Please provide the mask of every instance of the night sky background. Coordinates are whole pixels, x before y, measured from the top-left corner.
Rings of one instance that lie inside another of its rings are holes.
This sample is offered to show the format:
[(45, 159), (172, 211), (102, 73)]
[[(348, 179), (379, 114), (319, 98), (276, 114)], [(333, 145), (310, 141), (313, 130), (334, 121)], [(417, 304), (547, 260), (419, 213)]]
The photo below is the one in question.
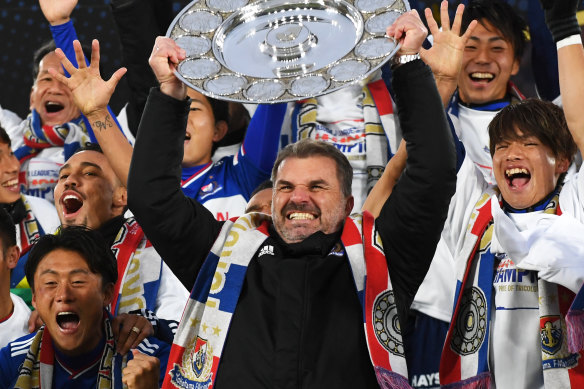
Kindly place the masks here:
[[(33, 80), (31, 73), (33, 52), (44, 42), (52, 38), (49, 29), (36, 0), (0, 0), (0, 107), (13, 111), (23, 118), (29, 113), (29, 95)], [(91, 39), (98, 38), (101, 44), (101, 57), (105, 75), (108, 79), (114, 70), (122, 66), (120, 45), (110, 6), (110, 0), (81, 0), (72, 15), (78, 35), (82, 43), (90, 43)], [(514, 80), (527, 96), (533, 96), (532, 79), (529, 63), (529, 51), (528, 49), (522, 67), (522, 73)], [(124, 104), (127, 94), (127, 86), (122, 83), (112, 99), (111, 105), (116, 113)], [(417, 0), (417, 9), (422, 10), (429, 5), (437, 18), (439, 0)], [(528, 2), (534, 0), (508, 0), (526, 18)], [(171, 1), (170, 6), (175, 15), (191, 1)], [(450, 1), (452, 11), (460, 1)], [(162, 2), (169, 0), (151, 0)]]

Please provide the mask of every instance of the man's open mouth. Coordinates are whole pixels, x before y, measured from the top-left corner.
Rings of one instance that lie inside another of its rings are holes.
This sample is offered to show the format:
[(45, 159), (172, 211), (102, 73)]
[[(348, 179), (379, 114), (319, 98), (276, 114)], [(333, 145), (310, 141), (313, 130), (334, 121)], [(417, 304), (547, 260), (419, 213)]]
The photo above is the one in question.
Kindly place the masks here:
[(63, 197), (61, 201), (63, 205), (64, 213), (67, 215), (76, 213), (83, 205), (83, 201), (79, 196), (71, 195), (73, 194), (68, 194)]
[(1, 186), (5, 188), (12, 189), (18, 186), (18, 179), (12, 179), (2, 183)]
[(80, 320), (79, 315), (74, 312), (67, 311), (65, 312), (60, 312), (57, 314), (56, 321), (60, 328), (67, 331), (74, 330), (78, 327)]
[(509, 186), (513, 188), (519, 188), (525, 186), (530, 180), (531, 176), (528, 170), (524, 168), (514, 168), (505, 170), (505, 177)]
[(487, 83), (491, 82), (494, 78), (494, 76), (492, 73), (482, 72), (474, 72), (469, 74), (470, 79), (475, 82)]
[(294, 212), (292, 213), (291, 213), (286, 217), (290, 220), (313, 220), (317, 217), (316, 216), (310, 213), (298, 212)]
[(47, 101), (45, 104), (45, 110), (49, 113), (55, 113), (60, 111), (64, 109), (64, 106), (60, 103), (52, 101)]

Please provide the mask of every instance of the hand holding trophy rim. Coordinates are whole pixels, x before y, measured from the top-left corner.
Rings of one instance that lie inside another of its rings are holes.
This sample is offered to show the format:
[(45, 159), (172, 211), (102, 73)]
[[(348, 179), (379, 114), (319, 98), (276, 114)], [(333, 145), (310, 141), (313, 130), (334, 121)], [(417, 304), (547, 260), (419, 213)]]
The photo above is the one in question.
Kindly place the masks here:
[(179, 13), (169, 27), (167, 35), (186, 51), (187, 56), (177, 67), (177, 77), (188, 86), (210, 97), (245, 103), (271, 103), (293, 101), (329, 93), (369, 76), (391, 58), (399, 48), (395, 41), (386, 37), (385, 30), (400, 16), (411, 9), (407, 0), (317, 0), (313, 1), (271, 0), (194, 0)]

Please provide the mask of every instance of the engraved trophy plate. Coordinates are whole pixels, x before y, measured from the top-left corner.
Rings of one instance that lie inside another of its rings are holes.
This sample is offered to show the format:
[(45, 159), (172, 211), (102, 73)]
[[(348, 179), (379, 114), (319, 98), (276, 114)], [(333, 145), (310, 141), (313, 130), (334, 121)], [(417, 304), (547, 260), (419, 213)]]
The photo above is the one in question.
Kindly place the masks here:
[(410, 9), (407, 0), (258, 0), (195, 0), (180, 12), (170, 25), (167, 35), (186, 51), (187, 58), (177, 66), (177, 76), (190, 87), (210, 97), (246, 103), (267, 103), (291, 101), (332, 92), (368, 76), (393, 56), (399, 48), (394, 41), (385, 37), (385, 29), (402, 14)]

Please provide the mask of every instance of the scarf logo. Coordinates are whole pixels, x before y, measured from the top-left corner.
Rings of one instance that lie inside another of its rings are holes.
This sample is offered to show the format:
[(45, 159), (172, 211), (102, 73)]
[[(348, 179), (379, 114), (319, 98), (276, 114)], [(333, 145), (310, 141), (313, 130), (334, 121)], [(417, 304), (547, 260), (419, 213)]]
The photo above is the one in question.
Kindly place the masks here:
[(482, 345), (486, 335), (487, 319), (487, 307), (485, 295), (479, 288), (473, 286), (472, 288), (465, 290), (461, 296), (460, 309), (454, 329), (451, 345), (452, 349), (459, 355), (469, 355), (475, 353)]
[(404, 349), (401, 337), (401, 331), (393, 291), (386, 291), (377, 296), (373, 308), (373, 325), (377, 339), (384, 348), (391, 353), (398, 356), (404, 356)]
[(205, 370), (210, 370), (211, 364), (207, 363), (212, 361), (212, 356), (211, 349), (206, 340), (203, 339), (197, 336), (194, 349), (192, 354), (193, 356), (191, 365), (197, 379), (201, 379), (202, 374), (206, 373), (203, 377), (205, 379), (209, 372)]
[(562, 333), (560, 316), (555, 315), (553, 316), (543, 316), (540, 320), (540, 332), (543, 352), (547, 354), (552, 355), (556, 354), (560, 349), (562, 345), (563, 338)]
[(206, 339), (196, 336), (190, 343), (183, 355), (182, 362), (182, 366), (175, 363), (172, 371), (168, 373), (172, 376), (171, 381), (177, 388), (189, 388), (198, 389), (209, 388), (212, 384), (212, 377), (213, 351)]

